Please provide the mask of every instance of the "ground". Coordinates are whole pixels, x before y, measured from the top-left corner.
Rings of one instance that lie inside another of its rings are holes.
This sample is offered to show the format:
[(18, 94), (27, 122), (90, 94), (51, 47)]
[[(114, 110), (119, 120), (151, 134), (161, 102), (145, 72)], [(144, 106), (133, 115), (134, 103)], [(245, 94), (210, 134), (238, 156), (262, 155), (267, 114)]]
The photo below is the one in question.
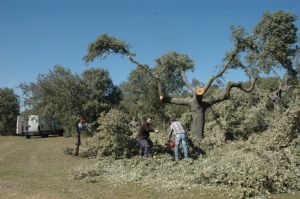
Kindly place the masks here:
[[(25, 139), (19, 136), (0, 136), (0, 199), (15, 199), (19, 198), (26, 199), (53, 199), (100, 198), (166, 198), (190, 198), (213, 199), (224, 198), (223, 193), (213, 193), (209, 191), (202, 193), (195, 191), (186, 192), (181, 190), (170, 192), (159, 192), (149, 188), (142, 188), (137, 184), (118, 186), (110, 185), (103, 182), (91, 183), (87, 183), (83, 181), (74, 181), (70, 176), (70, 171), (83, 163), (91, 160), (78, 157), (65, 155), (62, 150), (67, 146), (73, 146), (75, 142), (75, 138), (53, 137), (46, 138), (34, 137), (30, 139)], [(284, 197), (276, 196), (276, 198), (288, 198), (292, 199), (298, 197), (284, 195)]]

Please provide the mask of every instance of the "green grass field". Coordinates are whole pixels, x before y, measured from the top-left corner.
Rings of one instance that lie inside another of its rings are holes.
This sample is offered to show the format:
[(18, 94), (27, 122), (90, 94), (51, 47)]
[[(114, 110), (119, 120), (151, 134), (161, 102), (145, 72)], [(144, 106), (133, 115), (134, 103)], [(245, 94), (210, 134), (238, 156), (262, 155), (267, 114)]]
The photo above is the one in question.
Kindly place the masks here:
[[(187, 191), (180, 190), (171, 192), (158, 192), (150, 188), (141, 188), (138, 184), (130, 185), (118, 186), (106, 184), (105, 182), (89, 183), (82, 181), (75, 181), (70, 178), (70, 171), (74, 168), (82, 164), (92, 160), (65, 155), (62, 150), (67, 146), (73, 146), (75, 142), (75, 138), (53, 137), (46, 138), (34, 137), (30, 139), (24, 139), (23, 137), (15, 136), (0, 137), (0, 198), (7, 199), (17, 198), (28, 199), (62, 199), (66, 198), (70, 199), (79, 198), (115, 198), (117, 199), (126, 198), (192, 198), (211, 199), (224, 198), (223, 193), (213, 193), (210, 191), (205, 191), (205, 193), (200, 193), (195, 190)], [(295, 199), (300, 196), (291, 195), (285, 195), (281, 196), (277, 195), (276, 198), (286, 198)]]

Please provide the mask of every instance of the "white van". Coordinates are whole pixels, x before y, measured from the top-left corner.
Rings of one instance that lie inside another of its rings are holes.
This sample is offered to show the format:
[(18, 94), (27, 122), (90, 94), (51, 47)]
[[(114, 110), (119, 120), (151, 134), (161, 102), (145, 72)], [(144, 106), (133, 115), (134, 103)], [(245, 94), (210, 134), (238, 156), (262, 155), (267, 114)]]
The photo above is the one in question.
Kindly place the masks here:
[(55, 119), (43, 120), (45, 119), (40, 119), (38, 115), (29, 115), (26, 119), (21, 116), (18, 116), (17, 120), (16, 133), (18, 135), (25, 135), (27, 139), (34, 135), (39, 135), (43, 137), (48, 137), (50, 133), (51, 134), (57, 134), (62, 137), (64, 131), (62, 127), (59, 122)]

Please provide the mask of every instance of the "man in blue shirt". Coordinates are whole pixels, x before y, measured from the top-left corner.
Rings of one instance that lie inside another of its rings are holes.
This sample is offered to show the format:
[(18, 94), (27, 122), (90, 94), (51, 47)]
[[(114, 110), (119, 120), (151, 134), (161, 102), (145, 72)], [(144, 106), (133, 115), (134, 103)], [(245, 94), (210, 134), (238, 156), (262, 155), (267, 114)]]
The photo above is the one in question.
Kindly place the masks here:
[(184, 154), (185, 160), (188, 160), (188, 149), (187, 138), (186, 133), (181, 123), (174, 118), (171, 118), (171, 122), (169, 134), (169, 140), (170, 140), (173, 133), (175, 136), (175, 159), (177, 162), (178, 158), (178, 148), (181, 142), (184, 150)]

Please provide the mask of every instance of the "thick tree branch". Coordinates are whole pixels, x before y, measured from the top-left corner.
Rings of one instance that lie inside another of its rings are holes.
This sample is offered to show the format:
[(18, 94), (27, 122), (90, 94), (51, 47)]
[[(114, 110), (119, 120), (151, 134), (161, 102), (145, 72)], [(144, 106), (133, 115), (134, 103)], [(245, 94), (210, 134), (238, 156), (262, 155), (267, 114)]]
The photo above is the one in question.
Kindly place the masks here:
[(210, 106), (222, 101), (230, 99), (230, 93), (232, 88), (237, 88), (245, 92), (250, 92), (254, 89), (255, 85), (255, 83), (257, 79), (255, 78), (251, 83), (250, 87), (248, 88), (244, 88), (241, 82), (236, 83), (232, 82), (228, 82), (226, 85), (225, 90), (224, 88), (223, 92), (218, 95), (212, 97), (207, 100), (207, 103), (211, 105)]
[(231, 55), (228, 61), (223, 67), (221, 71), (220, 71), (214, 76), (210, 78), (204, 87), (204, 92), (203, 94), (207, 92), (208, 88), (209, 89), (213, 82), (215, 80), (222, 76), (226, 70), (227, 70), (231, 63), (235, 58), (238, 53), (238, 48), (236, 48)]
[(192, 98), (188, 97), (186, 98), (170, 97), (162, 97), (161, 95), (161, 101), (164, 103), (174, 104), (179, 105), (190, 106), (190, 105)]

